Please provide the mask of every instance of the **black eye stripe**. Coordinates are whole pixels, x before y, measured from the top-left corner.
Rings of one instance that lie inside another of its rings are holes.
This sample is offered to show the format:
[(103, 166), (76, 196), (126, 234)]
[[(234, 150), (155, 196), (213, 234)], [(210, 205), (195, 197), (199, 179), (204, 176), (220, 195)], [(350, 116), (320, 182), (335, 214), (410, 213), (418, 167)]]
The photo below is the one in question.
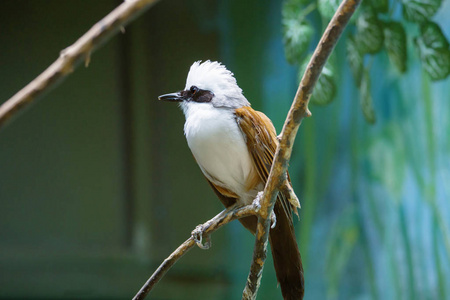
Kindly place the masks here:
[(185, 90), (180, 92), (181, 96), (186, 100), (184, 101), (192, 101), (202, 103), (211, 102), (214, 95), (211, 91), (205, 90), (200, 89), (195, 86), (192, 86), (189, 90)]
[(207, 90), (199, 90), (193, 95), (192, 100), (192, 101), (204, 103), (207, 102), (211, 102), (212, 99), (214, 95), (213, 93)]

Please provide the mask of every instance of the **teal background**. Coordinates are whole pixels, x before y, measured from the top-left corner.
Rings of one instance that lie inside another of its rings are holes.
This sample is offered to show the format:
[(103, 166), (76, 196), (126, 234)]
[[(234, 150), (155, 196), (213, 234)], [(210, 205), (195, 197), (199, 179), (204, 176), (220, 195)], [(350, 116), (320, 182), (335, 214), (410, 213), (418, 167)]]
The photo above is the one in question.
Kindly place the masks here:
[[(89, 68), (81, 66), (62, 83), (0, 130), (0, 299), (130, 299), (166, 256), (187, 238), (194, 227), (218, 213), (222, 208), (194, 161), (183, 136), (184, 117), (176, 105), (157, 102), (158, 95), (183, 89), (189, 65), (196, 60), (220, 60), (235, 74), (238, 83), (254, 108), (267, 114), (280, 131), (298, 84), (297, 70), (285, 61), (281, 33), (281, 1), (200, 1), (162, 0), (93, 54)], [(385, 54), (376, 55), (370, 72), (377, 123), (371, 126), (365, 122), (359, 106), (359, 97), (345, 59), (345, 44), (340, 42), (335, 52), (339, 72), (338, 97), (327, 107), (310, 106), (313, 116), (305, 120), (300, 128), (289, 170), (296, 191), (302, 204), (299, 221), (294, 222), (305, 267), (306, 299), (450, 299), (450, 137), (450, 78), (433, 84), (421, 69), (414, 48), (409, 49), (409, 71), (403, 76), (393, 71)], [(34, 78), (56, 59), (60, 50), (68, 46), (117, 5), (120, 1), (35, 1), (0, 1), (0, 102), (4, 101)], [(253, 237), (236, 221), (215, 233), (211, 250), (193, 249), (176, 264), (150, 294), (149, 299), (240, 299), (252, 256)], [(258, 299), (281, 299), (270, 256), (265, 268)], [(450, 37), (450, 1), (443, 1), (443, 6), (434, 19)]]

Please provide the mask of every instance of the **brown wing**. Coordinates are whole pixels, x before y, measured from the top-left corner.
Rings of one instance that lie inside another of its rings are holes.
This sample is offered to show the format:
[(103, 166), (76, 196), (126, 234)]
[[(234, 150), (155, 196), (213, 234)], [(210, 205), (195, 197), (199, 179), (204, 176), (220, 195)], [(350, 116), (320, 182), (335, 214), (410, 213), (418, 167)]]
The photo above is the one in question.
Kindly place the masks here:
[[(277, 220), (276, 226), (270, 230), (270, 235), (269, 237), (277, 279), (280, 284), (284, 299), (303, 299), (304, 291), (304, 284), (303, 269), (300, 255), (296, 241), (292, 218), (292, 210), (300, 205), (287, 179), (280, 188), (274, 210)], [(262, 113), (255, 111), (249, 107), (244, 107), (236, 110), (236, 115), (237, 121), (246, 139), (247, 146), (261, 181), (265, 184), (268, 178), (274, 155), (278, 141), (276, 136), (276, 132), (270, 120)]]
[[(250, 107), (243, 107), (235, 110), (238, 125), (246, 138), (246, 143), (257, 171), (260, 180), (265, 184), (268, 178), (271, 167), (278, 142), (275, 129), (272, 123), (268, 117), (262, 113), (254, 110)], [(289, 202), (289, 195), (285, 195), (285, 193), (279, 193), (278, 198), (286, 214), (291, 217), (291, 213), (293, 208)]]

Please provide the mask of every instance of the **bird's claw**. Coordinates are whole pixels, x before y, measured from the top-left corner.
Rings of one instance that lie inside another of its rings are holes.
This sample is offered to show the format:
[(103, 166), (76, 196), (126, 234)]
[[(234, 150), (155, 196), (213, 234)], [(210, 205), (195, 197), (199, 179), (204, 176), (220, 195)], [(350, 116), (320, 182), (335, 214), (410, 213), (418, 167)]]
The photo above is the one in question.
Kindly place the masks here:
[(259, 191), (261, 192), (258, 192), (255, 198), (252, 203), (252, 204), (255, 208), (257, 211), (261, 208), (261, 204), (260, 202), (263, 196), (264, 192), (263, 191)]
[(276, 215), (274, 211), (273, 210), (270, 217), (271, 219), (271, 229), (275, 228), (277, 222)]
[[(260, 191), (256, 196), (252, 203), (252, 204), (255, 208), (256, 212), (257, 211), (261, 208), (261, 204), (260, 202), (263, 196), (264, 192), (262, 191)], [(273, 210), (270, 217), (271, 219), (271, 227), (272, 229), (275, 228), (277, 222), (276, 217), (276, 215), (274, 211)]]
[[(204, 233), (203, 225), (198, 225), (191, 233), (191, 235), (198, 247), (205, 250), (209, 249), (211, 246), (211, 242), (210, 235)], [(205, 238), (205, 243), (203, 243), (203, 238)]]

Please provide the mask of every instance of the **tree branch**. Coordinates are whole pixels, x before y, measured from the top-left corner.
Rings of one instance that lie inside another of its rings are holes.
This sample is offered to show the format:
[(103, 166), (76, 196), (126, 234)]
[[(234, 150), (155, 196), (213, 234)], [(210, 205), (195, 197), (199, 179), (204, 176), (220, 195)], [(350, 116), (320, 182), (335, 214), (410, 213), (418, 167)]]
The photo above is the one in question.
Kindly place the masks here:
[[(203, 249), (208, 249), (210, 246), (209, 235), (223, 226), (234, 220), (258, 214), (259, 207), (255, 204), (240, 207), (233, 206), (223, 211), (210, 220), (203, 224), (198, 226), (192, 233), (191, 237), (182, 244), (167, 258), (163, 262), (142, 287), (132, 300), (139, 300), (144, 299), (154, 286), (180, 258), (196, 244)], [(201, 244), (202, 237), (206, 239), (208, 244), (205, 246)], [(196, 235), (198, 234), (202, 235), (199, 239)]]
[[(267, 243), (270, 223), (270, 215), (276, 200), (277, 191), (283, 182), (292, 151), (292, 147), (299, 127), (303, 119), (311, 115), (308, 105), (313, 88), (321, 73), (322, 69), (335, 46), (342, 32), (361, 0), (344, 0), (325, 31), (307, 67), (299, 86), (293, 103), (289, 112), (281, 134), (281, 139), (277, 149), (259, 209), (253, 205), (225, 210), (209, 221), (201, 225), (199, 231), (194, 230), (193, 235), (175, 250), (160, 266), (143, 286), (133, 299), (143, 299), (178, 259), (182, 256), (197, 243), (200, 247), (204, 247), (195, 235), (201, 233), (209, 242), (209, 234), (233, 220), (252, 215), (258, 215), (258, 220), (253, 259), (248, 278), (243, 294), (243, 299), (255, 299), (259, 285), (266, 256)], [(88, 64), (92, 53), (115, 33), (145, 10), (159, 0), (128, 0), (123, 3), (95, 25), (72, 45), (60, 52), (59, 58), (35, 79), (0, 106), (0, 130), (9, 119), (63, 79), (83, 60)]]
[(278, 190), (283, 181), (284, 175), (286, 173), (296, 135), (303, 118), (311, 116), (308, 105), (311, 94), (326, 62), (348, 22), (359, 4), (362, 0), (344, 0), (339, 7), (326, 29), (307, 67), (299, 86), (281, 133), (281, 139), (276, 151), (274, 159), (261, 203), (261, 207), (258, 216), (258, 222), (252, 263), (246, 285), (244, 289), (242, 299), (255, 299), (260, 282), (263, 268), (266, 256), (267, 242), (269, 234), (270, 216), (275, 203)]
[(7, 120), (34, 101), (34, 100), (54, 86), (72, 72), (79, 63), (84, 60), (86, 65), (89, 63), (91, 53), (132, 20), (159, 0), (130, 0), (124, 2), (96, 24), (72, 45), (60, 52), (60, 57), (42, 73), (16, 94), (0, 106), (0, 129), (4, 126)]

